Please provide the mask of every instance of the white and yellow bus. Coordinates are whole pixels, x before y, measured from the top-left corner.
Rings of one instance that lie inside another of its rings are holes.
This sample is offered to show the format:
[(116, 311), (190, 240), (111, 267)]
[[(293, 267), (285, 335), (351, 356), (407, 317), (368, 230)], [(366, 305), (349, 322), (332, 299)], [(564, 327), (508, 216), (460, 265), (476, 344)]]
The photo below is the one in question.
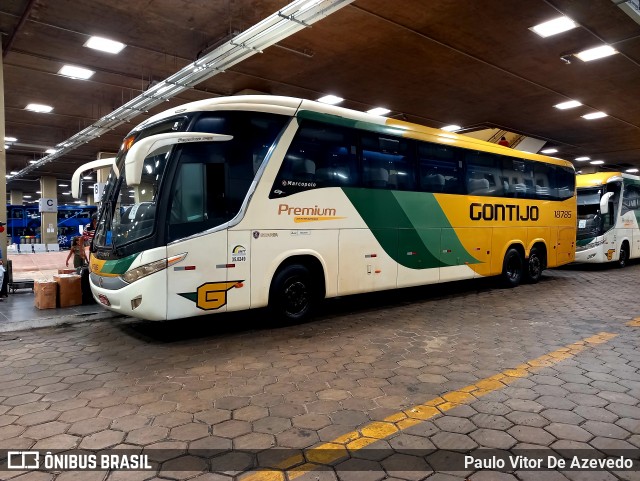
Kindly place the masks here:
[(488, 276), (501, 276), (508, 286), (517, 286), (523, 278), (536, 283), (544, 269), (574, 261), (576, 225), (575, 173), (570, 162), (501, 147), (471, 138), (400, 121), (300, 99), (271, 96), (240, 96), (195, 102), (156, 115), (137, 126), (124, 141), (106, 187), (97, 228), (91, 250), (90, 280), (95, 299), (114, 311), (154, 321), (268, 306), (279, 316), (292, 321), (304, 318), (322, 298)]
[(640, 177), (620, 172), (599, 172), (601, 173), (577, 175), (578, 224), (576, 248), (576, 262), (595, 263), (616, 262), (619, 267), (625, 267), (629, 259), (640, 257)]

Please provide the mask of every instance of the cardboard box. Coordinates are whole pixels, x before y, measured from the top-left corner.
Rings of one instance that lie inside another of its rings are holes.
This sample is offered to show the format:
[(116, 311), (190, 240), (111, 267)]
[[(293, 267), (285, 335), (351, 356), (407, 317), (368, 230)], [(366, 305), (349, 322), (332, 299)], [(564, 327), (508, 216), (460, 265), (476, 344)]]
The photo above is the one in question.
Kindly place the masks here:
[(56, 308), (57, 292), (58, 284), (53, 281), (34, 281), (34, 288), (35, 297), (34, 304), (37, 309), (49, 309)]
[(76, 269), (70, 268), (72, 269), (66, 268), (62, 268), (64, 269), (58, 269), (58, 274), (76, 274)]
[(58, 306), (62, 308), (76, 306), (82, 304), (81, 276), (73, 274), (61, 274), (52, 276), (58, 287)]

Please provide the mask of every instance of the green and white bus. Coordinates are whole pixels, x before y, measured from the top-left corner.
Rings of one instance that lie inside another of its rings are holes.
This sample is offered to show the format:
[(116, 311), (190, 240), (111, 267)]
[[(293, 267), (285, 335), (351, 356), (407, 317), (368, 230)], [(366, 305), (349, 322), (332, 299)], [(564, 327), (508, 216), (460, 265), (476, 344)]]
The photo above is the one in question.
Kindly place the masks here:
[(593, 174), (582, 174), (577, 177), (578, 224), (575, 261), (583, 263), (597, 263), (616, 262), (618, 266), (625, 267), (629, 259), (640, 257), (640, 177), (620, 172), (602, 172)]
[(273, 96), (239, 96), (194, 102), (154, 116), (137, 126), (124, 140), (107, 183), (91, 252), (90, 281), (94, 297), (111, 310), (145, 319), (160, 320), (270, 306), (277, 315), (292, 321), (304, 318), (322, 298), (488, 276), (501, 276), (507, 285), (516, 286), (524, 279), (536, 283), (544, 269), (574, 261), (576, 225), (575, 174), (572, 164), (563, 160), (517, 151), (456, 134), (306, 100)]

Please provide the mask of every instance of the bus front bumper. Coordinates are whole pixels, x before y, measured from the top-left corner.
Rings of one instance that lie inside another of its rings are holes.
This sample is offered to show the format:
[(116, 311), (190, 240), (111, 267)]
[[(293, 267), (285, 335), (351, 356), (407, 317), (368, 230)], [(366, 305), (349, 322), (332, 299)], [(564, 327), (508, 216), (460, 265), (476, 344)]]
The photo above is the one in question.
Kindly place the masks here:
[(139, 281), (132, 284), (127, 284), (122, 282), (123, 286), (117, 289), (108, 289), (97, 285), (102, 280), (104, 284), (114, 278), (110, 278), (94, 275), (90, 275), (90, 285), (93, 296), (96, 301), (105, 308), (123, 315), (130, 316), (147, 320), (166, 320), (166, 300), (151, 289), (152, 285), (150, 283)]
[(607, 258), (606, 253), (602, 245), (582, 250), (576, 252), (574, 263), (604, 263), (610, 261)]

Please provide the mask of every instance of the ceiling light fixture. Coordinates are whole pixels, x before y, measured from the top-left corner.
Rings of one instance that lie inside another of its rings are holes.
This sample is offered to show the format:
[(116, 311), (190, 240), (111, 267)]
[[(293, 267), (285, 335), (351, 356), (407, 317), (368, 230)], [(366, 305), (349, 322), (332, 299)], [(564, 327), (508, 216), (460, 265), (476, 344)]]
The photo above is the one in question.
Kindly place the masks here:
[(602, 160), (594, 160), (596, 161), (591, 161), (590, 164), (595, 165), (600, 165), (606, 163)]
[(17, 138), (13, 137), (6, 137), (4, 138), (5, 142), (16, 142), (17, 140)]
[(607, 114), (603, 112), (593, 112), (593, 113), (582, 115), (582, 118), (589, 120), (597, 119), (602, 118), (607, 116)]
[(591, 61), (609, 56), (618, 53), (614, 48), (608, 45), (604, 45), (602, 46), (582, 51), (574, 55), (581, 60), (585, 62)]
[(101, 37), (96, 36), (92, 36), (84, 45), (86, 47), (97, 50), (113, 54), (117, 54), (124, 49), (126, 45), (120, 42), (115, 41)]
[(95, 71), (94, 71), (80, 67), (73, 66), (69, 65), (65, 65), (57, 72), (61, 75), (69, 77), (75, 79), (85, 80), (90, 78), (94, 75)]
[(50, 148), (44, 151), (46, 152), (44, 153), (48, 154), (52, 154), (56, 152), (56, 149)]
[(323, 103), (331, 105), (335, 105), (339, 103), (343, 102), (344, 99), (340, 97), (333, 95), (327, 95), (318, 99), (317, 101)]
[(58, 184), (59, 187), (68, 187), (68, 184)]
[(10, 147), (10, 145), (6, 144), (4, 144), (5, 151), (6, 149), (7, 151)]
[(539, 151), (544, 154), (548, 154), (557, 153), (558, 151), (558, 149), (553, 148), (549, 148), (547, 149)]
[(441, 130), (451, 132), (459, 130), (463, 127), (460, 126), (455, 124), (451, 124), (441, 128)]
[(31, 103), (24, 108), (28, 110), (40, 113), (48, 113), (52, 111), (53, 107), (47, 105)]
[(578, 26), (570, 17), (562, 16), (542, 23), (529, 28), (538, 35), (544, 38), (564, 32), (572, 29)]
[(36, 160), (30, 160), (29, 163), (32, 164), (39, 162)]
[(586, 161), (590, 160), (590, 157), (586, 156), (582, 156), (574, 159), (577, 161)]
[(11, 175), (15, 175), (19, 172), (15, 171), (11, 171), (10, 173)]
[(631, 168), (626, 170), (627, 173), (636, 173), (640, 170), (637, 168)]
[(387, 114), (390, 113), (390, 110), (386, 108), (381, 107), (377, 107), (367, 111), (368, 114), (382, 116)]
[(578, 101), (574, 100), (564, 102), (554, 105), (554, 107), (561, 110), (574, 108), (582, 105), (582, 103)]

